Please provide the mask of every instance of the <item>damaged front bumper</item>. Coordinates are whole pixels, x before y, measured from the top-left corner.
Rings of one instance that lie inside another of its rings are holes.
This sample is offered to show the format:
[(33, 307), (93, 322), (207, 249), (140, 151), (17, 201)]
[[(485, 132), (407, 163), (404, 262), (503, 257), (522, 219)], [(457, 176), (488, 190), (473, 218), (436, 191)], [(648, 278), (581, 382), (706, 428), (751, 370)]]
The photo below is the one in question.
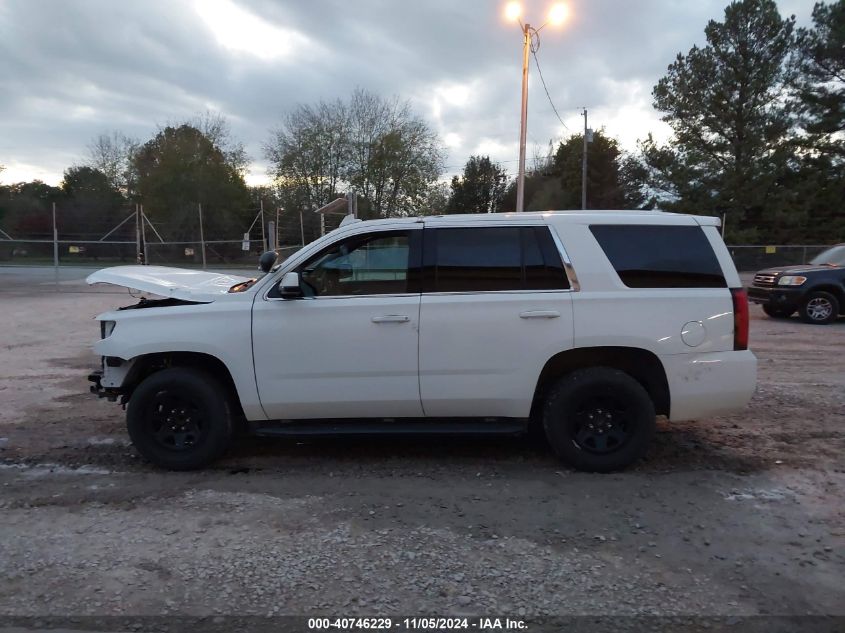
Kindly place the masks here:
[(129, 381), (130, 372), (135, 364), (134, 359), (127, 361), (114, 357), (103, 357), (101, 361), (101, 369), (93, 372), (87, 376), (92, 385), (89, 390), (101, 398), (106, 398), (110, 401), (114, 402), (120, 399), (121, 404), (125, 404), (129, 394), (125, 386)]
[(123, 394), (121, 389), (109, 388), (103, 386), (102, 381), (104, 373), (103, 370), (97, 370), (88, 375), (88, 381), (93, 383), (90, 387), (90, 391), (101, 398), (107, 398), (109, 401), (114, 402), (118, 400)]

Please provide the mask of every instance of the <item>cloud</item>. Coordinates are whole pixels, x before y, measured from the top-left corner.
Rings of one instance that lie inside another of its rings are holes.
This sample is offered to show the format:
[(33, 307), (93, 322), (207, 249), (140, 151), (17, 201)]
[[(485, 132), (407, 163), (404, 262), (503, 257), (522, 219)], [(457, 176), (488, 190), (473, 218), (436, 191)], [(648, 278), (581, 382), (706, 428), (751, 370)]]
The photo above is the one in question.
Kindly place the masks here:
[(195, 0), (193, 4), (196, 13), (211, 31), (219, 44), (232, 51), (246, 53), (265, 61), (280, 60), (291, 61), (304, 59), (307, 49), (314, 46), (313, 41), (305, 35), (295, 30), (275, 26), (257, 15), (241, 7), (231, 0)]
[[(431, 122), (447, 146), (449, 171), (457, 172), (471, 153), (485, 152), (515, 172), (519, 122), (521, 37), (518, 27), (501, 20), (501, 4), (483, 0), (428, 0), (424, 3), (332, 0), (222, 0), (118, 2), (111, 0), (40, 1), (6, 0), (0, 4), (0, 163), (10, 168), (0, 175), (4, 182), (36, 176), (55, 183), (68, 165), (84, 160), (87, 143), (99, 133), (115, 129), (145, 141), (161, 125), (189, 118), (209, 108), (224, 113), (254, 161), (249, 181), (259, 182), (266, 169), (260, 148), (283, 113), (298, 103), (346, 96), (357, 86), (385, 95), (409, 98), (417, 112)], [(616, 0), (570, 0), (571, 14), (562, 28), (544, 28), (538, 56), (550, 95), (566, 126), (561, 125), (551, 108), (532, 61), (530, 76), (528, 146), (540, 148), (581, 128), (580, 107), (589, 107), (591, 128), (604, 127), (628, 149), (650, 132), (667, 133), (651, 105), (650, 91), (677, 53), (703, 41), (706, 20), (720, 17), (728, 0), (641, 0), (623, 3)], [(784, 13), (797, 12), (806, 23), (811, 7), (797, 0), (782, 0)], [(526, 3), (525, 20), (542, 20), (539, 3)]]

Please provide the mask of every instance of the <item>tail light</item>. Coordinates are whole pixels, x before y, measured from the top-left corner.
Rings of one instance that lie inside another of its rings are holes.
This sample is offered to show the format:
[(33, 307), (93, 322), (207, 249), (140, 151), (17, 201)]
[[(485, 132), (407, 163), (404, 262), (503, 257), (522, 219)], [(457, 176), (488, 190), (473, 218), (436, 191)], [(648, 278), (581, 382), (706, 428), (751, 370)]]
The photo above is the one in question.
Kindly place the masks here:
[(733, 303), (734, 325), (734, 350), (748, 350), (749, 326), (749, 313), (747, 291), (743, 288), (730, 288)]

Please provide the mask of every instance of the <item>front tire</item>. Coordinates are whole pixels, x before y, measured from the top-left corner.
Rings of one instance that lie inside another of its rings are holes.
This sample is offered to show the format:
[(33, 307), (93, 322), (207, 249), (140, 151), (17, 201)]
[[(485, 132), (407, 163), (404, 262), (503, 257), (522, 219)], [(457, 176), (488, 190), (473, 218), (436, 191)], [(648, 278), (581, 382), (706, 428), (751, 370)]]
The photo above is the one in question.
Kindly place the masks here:
[(837, 299), (833, 294), (823, 291), (816, 291), (808, 294), (802, 303), (799, 311), (801, 319), (806, 323), (819, 324), (829, 324), (836, 320), (839, 314), (840, 305)]
[(190, 470), (202, 468), (222, 456), (230, 444), (234, 429), (230, 402), (225, 388), (211, 375), (196, 369), (177, 367), (157, 371), (141, 382), (130, 398), (127, 410), (127, 428), (132, 442), (142, 456), (156, 465), (169, 470)]
[(795, 310), (791, 308), (779, 308), (764, 304), (762, 308), (765, 314), (772, 318), (776, 318), (783, 319), (791, 317), (795, 312)]
[(575, 371), (562, 378), (549, 392), (543, 411), (543, 423), (550, 446), (558, 457), (577, 469), (594, 472), (608, 472), (624, 468), (634, 462), (646, 452), (654, 433), (656, 416), (652, 400), (641, 384), (625, 372), (607, 367), (595, 367)]

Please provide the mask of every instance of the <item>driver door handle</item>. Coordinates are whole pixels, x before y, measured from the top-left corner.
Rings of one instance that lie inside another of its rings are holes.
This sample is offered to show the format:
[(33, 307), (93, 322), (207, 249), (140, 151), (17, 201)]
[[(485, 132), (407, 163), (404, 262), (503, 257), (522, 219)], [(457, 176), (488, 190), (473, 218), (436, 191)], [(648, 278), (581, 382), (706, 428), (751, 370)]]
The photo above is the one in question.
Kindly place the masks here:
[(371, 321), (374, 323), (396, 323), (409, 322), (411, 317), (404, 315), (386, 315), (382, 316), (371, 317)]
[(527, 319), (548, 319), (557, 318), (561, 316), (558, 311), (546, 310), (538, 310), (534, 311), (524, 311), (519, 314), (520, 318)]

